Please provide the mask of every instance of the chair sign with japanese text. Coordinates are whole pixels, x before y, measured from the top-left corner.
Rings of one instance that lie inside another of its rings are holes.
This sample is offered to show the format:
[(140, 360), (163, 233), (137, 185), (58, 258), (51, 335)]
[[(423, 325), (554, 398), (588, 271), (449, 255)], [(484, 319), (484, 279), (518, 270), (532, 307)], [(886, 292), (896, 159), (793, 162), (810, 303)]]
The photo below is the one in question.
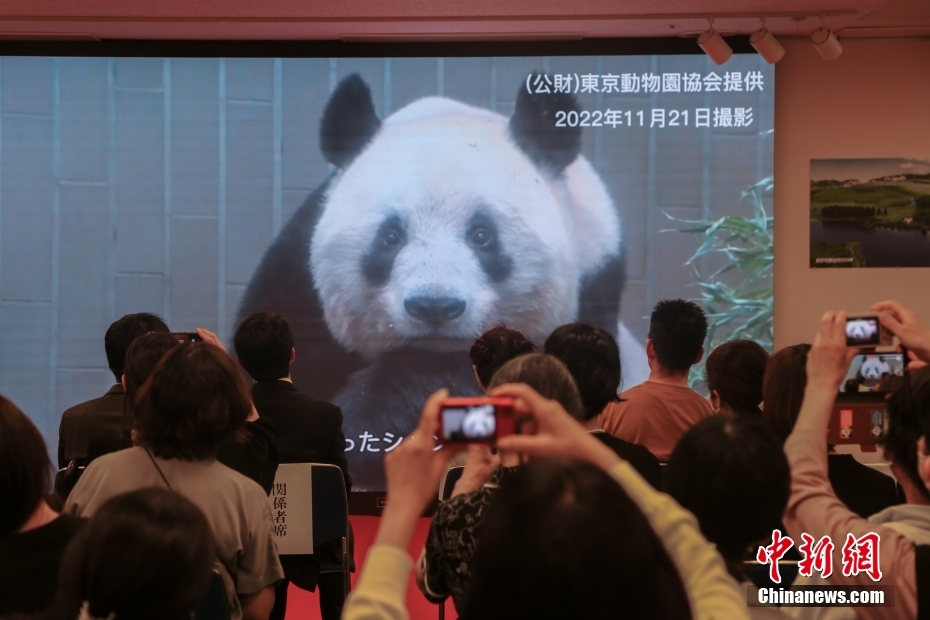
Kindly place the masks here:
[(312, 554), (314, 549), (313, 538), (312, 493), (312, 465), (308, 463), (279, 465), (269, 499), (275, 540), (280, 555)]

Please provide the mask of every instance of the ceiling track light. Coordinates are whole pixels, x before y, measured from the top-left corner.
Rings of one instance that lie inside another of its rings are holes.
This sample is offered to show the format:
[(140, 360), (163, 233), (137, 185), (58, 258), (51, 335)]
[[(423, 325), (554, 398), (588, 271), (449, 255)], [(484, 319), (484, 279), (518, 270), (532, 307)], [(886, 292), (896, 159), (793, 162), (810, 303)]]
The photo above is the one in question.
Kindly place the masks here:
[(721, 65), (727, 61), (732, 55), (733, 51), (720, 35), (713, 27), (713, 18), (708, 19), (709, 29), (701, 34), (697, 39), (697, 43), (701, 48), (715, 64)]
[(839, 57), (842, 52), (842, 46), (836, 37), (826, 25), (822, 15), (820, 19), (821, 25), (811, 33), (810, 40), (813, 45), (820, 55), (826, 60), (833, 60)]
[(761, 17), (761, 28), (749, 36), (749, 42), (765, 61), (770, 64), (774, 64), (780, 60), (785, 54), (785, 49), (775, 37), (765, 26), (766, 17)]

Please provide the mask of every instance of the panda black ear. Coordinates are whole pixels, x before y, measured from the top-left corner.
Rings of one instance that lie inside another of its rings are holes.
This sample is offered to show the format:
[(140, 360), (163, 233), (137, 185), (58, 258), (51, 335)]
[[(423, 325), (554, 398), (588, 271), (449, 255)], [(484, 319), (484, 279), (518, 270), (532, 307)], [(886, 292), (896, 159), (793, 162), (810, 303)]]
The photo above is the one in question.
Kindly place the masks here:
[[(510, 133), (518, 147), (527, 154), (534, 163), (555, 175), (559, 174), (576, 159), (581, 149), (581, 137), (582, 131), (580, 127), (557, 127), (556, 111), (579, 112), (581, 107), (571, 93), (529, 93), (525, 85), (518, 90), (515, 111), (509, 122)], [(536, 85), (537, 74), (534, 73), (527, 82)], [(548, 79), (548, 89), (552, 89), (552, 82)]]
[(374, 137), (380, 128), (381, 122), (375, 111), (370, 89), (364, 81), (357, 73), (353, 73), (339, 83), (328, 101), (321, 120), (320, 129), (320, 148), (326, 160), (340, 168), (350, 163)]

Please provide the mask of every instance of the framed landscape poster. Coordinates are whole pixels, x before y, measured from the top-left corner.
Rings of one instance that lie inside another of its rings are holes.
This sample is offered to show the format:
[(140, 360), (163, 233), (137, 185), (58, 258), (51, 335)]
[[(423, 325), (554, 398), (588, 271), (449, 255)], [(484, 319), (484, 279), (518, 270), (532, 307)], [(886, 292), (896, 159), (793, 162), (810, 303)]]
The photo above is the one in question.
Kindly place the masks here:
[(815, 268), (854, 267), (930, 267), (930, 237), (927, 233), (930, 226), (930, 159), (887, 158), (883, 159), (811, 159), (810, 178), (810, 266)]

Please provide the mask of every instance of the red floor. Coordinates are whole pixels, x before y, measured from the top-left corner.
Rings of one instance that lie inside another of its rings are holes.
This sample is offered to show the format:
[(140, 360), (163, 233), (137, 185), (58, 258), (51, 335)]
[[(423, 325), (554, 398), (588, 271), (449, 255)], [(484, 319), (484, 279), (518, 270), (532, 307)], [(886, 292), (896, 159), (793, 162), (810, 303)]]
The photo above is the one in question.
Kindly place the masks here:
[[(320, 620), (318, 597), (317, 593), (306, 592), (291, 585), (288, 595), (288, 604), (286, 620)], [(355, 559), (360, 571), (368, 550), (374, 540), (379, 521), (379, 517), (359, 516), (351, 516), (351, 520), (355, 535)], [(438, 606), (430, 603), (425, 599), (416, 586), (411, 572), (407, 590), (407, 606), (412, 620), (435, 620), (438, 616)], [(425, 518), (419, 520), (409, 551), (414, 559), (418, 556), (427, 536), (431, 519)], [(446, 619), (456, 620), (457, 616), (451, 602), (446, 603)], [(352, 583), (355, 584), (358, 572), (352, 575)]]

